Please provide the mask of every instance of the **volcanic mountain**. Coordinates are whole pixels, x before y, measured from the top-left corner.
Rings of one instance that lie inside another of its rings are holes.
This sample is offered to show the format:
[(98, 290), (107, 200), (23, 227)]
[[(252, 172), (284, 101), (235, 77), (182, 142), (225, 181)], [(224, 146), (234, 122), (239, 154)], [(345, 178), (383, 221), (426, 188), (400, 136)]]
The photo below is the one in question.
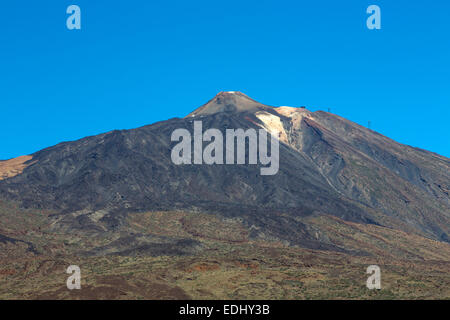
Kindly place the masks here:
[[(327, 223), (336, 220), (387, 228), (442, 242), (450, 242), (450, 160), (437, 154), (398, 143), (380, 134), (333, 114), (321, 111), (312, 112), (305, 108), (268, 106), (258, 102), (239, 92), (222, 92), (207, 103), (183, 118), (176, 118), (131, 130), (117, 130), (71, 142), (65, 142), (24, 157), (0, 162), (0, 197), (25, 209), (50, 210), (52, 230), (93, 234), (123, 230), (130, 216), (140, 212), (167, 212), (172, 211), (199, 212), (225, 219), (242, 222), (251, 239), (280, 241), (286, 245), (347, 252), (349, 247), (330, 239)], [(280, 142), (279, 171), (275, 176), (260, 176), (260, 165), (176, 165), (171, 162), (172, 132), (180, 127), (192, 132), (195, 120), (202, 120), (203, 129), (216, 128), (224, 132), (226, 128), (261, 129), (277, 133)], [(322, 224), (310, 223), (311, 219), (326, 221)]]

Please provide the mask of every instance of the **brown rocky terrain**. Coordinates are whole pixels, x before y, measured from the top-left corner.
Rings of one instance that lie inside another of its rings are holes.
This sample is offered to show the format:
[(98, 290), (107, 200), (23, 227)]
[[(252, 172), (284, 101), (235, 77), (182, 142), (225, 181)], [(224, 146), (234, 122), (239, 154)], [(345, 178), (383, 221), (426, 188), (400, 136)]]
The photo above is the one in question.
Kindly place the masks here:
[(0, 180), (2, 180), (13, 177), (21, 173), (27, 166), (31, 164), (32, 163), (29, 163), (32, 158), (31, 156), (20, 156), (20, 157), (4, 161), (0, 161)]
[[(305, 108), (273, 107), (262, 104), (238, 92), (223, 92), (184, 118), (177, 118), (130, 130), (114, 131), (72, 142), (65, 142), (24, 157), (0, 162), (0, 298), (157, 299), (156, 290), (164, 298), (219, 298), (240, 299), (257, 298), (294, 299), (449, 298), (450, 244), (450, 160), (434, 153), (400, 144), (380, 134), (333, 114), (321, 111), (312, 112)], [(202, 120), (203, 130), (214, 128), (224, 131), (229, 128), (261, 129), (277, 134), (280, 141), (279, 172), (273, 176), (260, 176), (260, 165), (174, 165), (171, 160), (171, 132), (182, 127), (192, 132), (195, 120)], [(85, 274), (85, 289), (71, 293), (65, 287), (65, 267), (78, 263)], [(371, 264), (380, 265), (383, 276), (383, 290), (374, 293), (365, 287), (365, 268)]]

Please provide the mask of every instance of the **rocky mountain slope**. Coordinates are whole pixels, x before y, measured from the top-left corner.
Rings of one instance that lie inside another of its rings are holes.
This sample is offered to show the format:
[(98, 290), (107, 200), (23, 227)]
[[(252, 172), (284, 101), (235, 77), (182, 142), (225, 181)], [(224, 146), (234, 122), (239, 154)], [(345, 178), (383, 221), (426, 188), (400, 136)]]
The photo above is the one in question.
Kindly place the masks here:
[[(436, 154), (401, 144), (331, 113), (300, 108), (266, 106), (239, 92), (222, 92), (207, 103), (183, 118), (177, 118), (130, 130), (114, 131), (76, 141), (62, 143), (27, 156), (0, 162), (0, 288), (0, 297), (54, 298), (108, 298), (112, 283), (120, 287), (112, 298), (120, 298), (125, 291), (132, 298), (156, 298), (147, 288), (163, 288), (170, 298), (247, 298), (268, 297), (276, 298), (391, 297), (448, 297), (448, 277), (450, 257), (450, 160)], [(193, 133), (194, 121), (201, 121), (204, 129), (217, 128), (225, 135), (226, 129), (263, 129), (277, 135), (280, 142), (278, 174), (265, 176), (260, 174), (261, 165), (194, 164), (176, 165), (171, 161), (171, 151), (176, 143), (171, 141), (172, 131), (183, 128)], [(62, 286), (65, 275), (61, 266), (76, 263), (89, 270), (88, 290), (72, 297)], [(376, 296), (364, 290), (364, 267), (374, 263), (382, 266), (387, 289)]]
[[(7, 167), (6, 163), (19, 162), (20, 170), (0, 181), (0, 194), (2, 198), (20, 202), (23, 207), (54, 210), (56, 224), (68, 229), (105, 230), (119, 228), (128, 214), (141, 211), (162, 210), (199, 210), (232, 218), (242, 218), (248, 227), (253, 228), (255, 237), (273, 237), (290, 243), (316, 247), (333, 247), (323, 239), (316, 239), (317, 230), (311, 230), (301, 221), (307, 216), (324, 214), (331, 215), (350, 221), (381, 225), (419, 234), (439, 241), (449, 241), (450, 211), (450, 160), (433, 153), (403, 145), (379, 134), (335, 115), (321, 111), (313, 112), (303, 108), (265, 106), (238, 92), (223, 92), (185, 118), (172, 119), (136, 129), (110, 132), (72, 142), (66, 142), (30, 155), (24, 163), (17, 160), (0, 162), (0, 166)], [(170, 153), (174, 143), (169, 140), (174, 129), (185, 128), (192, 132), (193, 120), (202, 120), (203, 129), (216, 128), (224, 132), (225, 128), (264, 128), (268, 131), (279, 131), (280, 144), (280, 170), (275, 176), (260, 176), (258, 165), (176, 165), (171, 162)]]

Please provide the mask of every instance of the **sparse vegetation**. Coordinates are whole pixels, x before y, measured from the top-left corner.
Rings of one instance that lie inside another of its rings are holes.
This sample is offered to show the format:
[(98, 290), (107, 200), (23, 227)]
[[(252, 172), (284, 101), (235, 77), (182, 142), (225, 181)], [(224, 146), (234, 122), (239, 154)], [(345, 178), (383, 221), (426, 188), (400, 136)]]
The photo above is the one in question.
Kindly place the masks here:
[[(219, 219), (214, 215), (178, 212), (155, 212), (131, 214), (126, 227), (122, 233), (159, 236), (163, 235), (181, 239), (192, 239), (202, 243), (202, 249), (192, 254), (178, 256), (170, 255), (150, 256), (143, 252), (128, 256), (113, 254), (93, 257), (85, 254), (90, 248), (112, 243), (116, 239), (110, 232), (93, 236), (53, 234), (44, 212), (20, 210), (13, 206), (2, 203), (0, 211), (0, 221), (23, 221), (21, 217), (27, 217), (22, 224), (13, 223), (15, 230), (4, 229), (0, 232), (33, 242), (42, 253), (36, 256), (20, 244), (0, 243), (2, 258), (0, 265), (0, 298), (7, 299), (246, 299), (450, 299), (450, 285), (448, 274), (450, 267), (450, 248), (446, 244), (380, 227), (346, 222), (330, 217), (311, 218), (308, 223), (313, 224), (334, 241), (349, 248), (367, 248), (366, 255), (359, 255), (282, 246), (279, 242), (249, 240), (242, 224), (235, 220)], [(368, 264), (378, 263), (382, 271), (382, 290), (368, 290), (365, 285), (367, 277), (365, 270)], [(68, 291), (65, 284), (67, 278), (66, 269), (71, 264), (78, 264), (82, 270), (82, 291)], [(416, 247), (418, 251), (410, 252), (409, 245)], [(35, 233), (27, 236), (31, 227)]]

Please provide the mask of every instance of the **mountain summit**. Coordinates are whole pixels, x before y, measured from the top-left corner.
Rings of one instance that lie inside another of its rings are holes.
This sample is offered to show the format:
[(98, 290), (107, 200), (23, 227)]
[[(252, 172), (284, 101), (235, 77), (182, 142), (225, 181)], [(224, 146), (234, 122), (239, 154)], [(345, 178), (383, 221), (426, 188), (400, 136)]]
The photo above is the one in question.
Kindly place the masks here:
[(227, 91), (218, 93), (214, 98), (209, 101), (204, 105), (200, 107), (188, 115), (187, 117), (206, 115), (209, 115), (222, 112), (254, 112), (260, 110), (266, 110), (272, 107), (264, 105), (256, 101), (244, 94), (240, 92), (236, 91)]

